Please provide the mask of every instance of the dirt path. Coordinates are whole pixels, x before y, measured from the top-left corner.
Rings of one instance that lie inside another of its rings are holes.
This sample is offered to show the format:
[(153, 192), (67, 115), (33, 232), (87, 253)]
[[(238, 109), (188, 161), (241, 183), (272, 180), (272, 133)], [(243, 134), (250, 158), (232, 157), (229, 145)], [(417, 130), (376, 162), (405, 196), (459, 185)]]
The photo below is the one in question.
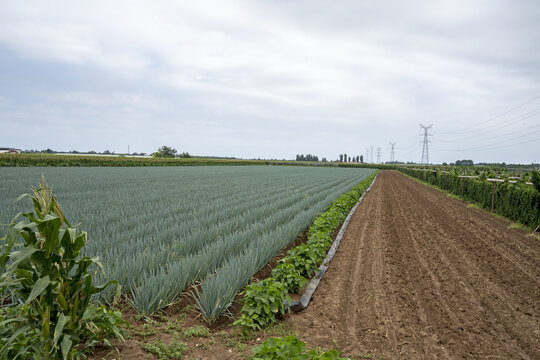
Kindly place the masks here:
[(540, 241), (520, 230), (510, 229), (508, 223), (451, 198), (440, 192), (409, 179), (400, 173), (383, 171), (353, 217), (338, 251), (308, 308), (300, 313), (291, 315), (287, 320), (309, 346), (332, 347), (336, 345), (349, 356), (372, 354), (385, 358), (418, 359), (540, 359)]

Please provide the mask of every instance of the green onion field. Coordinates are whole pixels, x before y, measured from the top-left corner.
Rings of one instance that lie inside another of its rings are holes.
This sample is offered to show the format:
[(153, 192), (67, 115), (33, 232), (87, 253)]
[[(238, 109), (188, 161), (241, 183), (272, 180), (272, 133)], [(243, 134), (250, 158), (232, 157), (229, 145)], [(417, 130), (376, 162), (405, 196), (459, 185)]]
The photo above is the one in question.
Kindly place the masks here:
[[(202, 283), (198, 297), (201, 301), (215, 304), (216, 313), (224, 312), (238, 291), (249, 281), (250, 277), (299, 235), (332, 201), (370, 175), (374, 170), (357, 168), (332, 168), (268, 166), (203, 166), (199, 167), (88, 168), (59, 167), (55, 168), (15, 168), (5, 167), (0, 169), (0, 223), (8, 224), (17, 213), (27, 211), (31, 206), (26, 198), (14, 205), (9, 205), (21, 194), (30, 191), (30, 187), (38, 183), (43, 173), (47, 182), (52, 186), (64, 212), (68, 214), (72, 224), (76, 224), (89, 233), (90, 241), (84, 250), (86, 256), (98, 256), (104, 265), (106, 276), (98, 275), (97, 284), (111, 278), (117, 280), (140, 313), (151, 314), (174, 301), (191, 284)], [(114, 289), (110, 286), (104, 296), (111, 298), (114, 294)], [(0, 237), (6, 233), (7, 225), (0, 229)]]

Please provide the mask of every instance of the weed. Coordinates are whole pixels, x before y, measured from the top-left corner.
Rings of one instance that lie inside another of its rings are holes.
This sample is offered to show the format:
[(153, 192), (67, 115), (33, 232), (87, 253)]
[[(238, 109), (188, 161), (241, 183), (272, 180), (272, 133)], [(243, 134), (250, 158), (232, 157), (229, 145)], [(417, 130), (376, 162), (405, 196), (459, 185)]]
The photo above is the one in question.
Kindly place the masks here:
[(144, 350), (159, 357), (160, 360), (168, 360), (181, 359), (183, 354), (186, 350), (186, 344), (181, 341), (175, 339), (168, 344), (166, 344), (161, 340), (156, 340), (145, 344)]
[(164, 331), (168, 333), (173, 333), (182, 331), (182, 327), (181, 325), (185, 317), (186, 316), (173, 320), (168, 320), (166, 324), (165, 323)]
[(138, 329), (133, 332), (136, 334), (144, 337), (148, 336), (153, 335), (157, 332), (156, 331), (155, 327), (148, 323), (145, 323)]
[(183, 333), (186, 338), (199, 337), (203, 338), (207, 338), (211, 337), (211, 334), (208, 328), (203, 326), (198, 325), (187, 328), (183, 332)]

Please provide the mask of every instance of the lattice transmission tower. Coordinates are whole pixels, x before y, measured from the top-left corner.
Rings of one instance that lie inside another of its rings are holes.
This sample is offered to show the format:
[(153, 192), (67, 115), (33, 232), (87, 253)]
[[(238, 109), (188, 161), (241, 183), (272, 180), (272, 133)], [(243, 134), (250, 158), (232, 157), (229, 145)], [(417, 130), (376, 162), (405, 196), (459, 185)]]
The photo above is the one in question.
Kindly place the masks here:
[(430, 130), (433, 125), (425, 126), (421, 124), (420, 123), (420, 127), (424, 130), (423, 139), (423, 146), (422, 153), (421, 164), (429, 164), (429, 150), (428, 145), (430, 142), (428, 139), (429, 136), (433, 136), (429, 133), (429, 128)]
[(381, 149), (379, 146), (377, 149), (377, 163), (381, 163)]
[(394, 142), (395, 143), (390, 142), (389, 144), (391, 145), (391, 162), (393, 163), (395, 160), (395, 145), (398, 143)]

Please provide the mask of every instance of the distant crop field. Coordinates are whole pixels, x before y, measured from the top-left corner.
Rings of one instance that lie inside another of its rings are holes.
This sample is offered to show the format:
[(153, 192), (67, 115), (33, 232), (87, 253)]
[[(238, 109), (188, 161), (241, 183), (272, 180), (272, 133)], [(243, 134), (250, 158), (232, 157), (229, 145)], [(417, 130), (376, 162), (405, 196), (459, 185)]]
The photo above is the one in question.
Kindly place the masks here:
[[(89, 233), (90, 242), (85, 249), (86, 255), (99, 256), (104, 265), (107, 279), (117, 279), (140, 312), (152, 313), (175, 300), (188, 285), (200, 282), (217, 273), (225, 272), (230, 286), (222, 287), (215, 294), (216, 301), (229, 301), (256, 272), (300, 234), (318, 213), (322, 212), (336, 198), (370, 175), (374, 170), (361, 168), (342, 168), (255, 166), (205, 166), (199, 167), (61, 168), (20, 168), (8, 167), (0, 169), (0, 223), (7, 224), (17, 212), (30, 210), (29, 200), (23, 200), (13, 206), (9, 205), (22, 193), (29, 192), (31, 185), (37, 185), (43, 172), (47, 181), (52, 187), (69, 221)], [(0, 237), (5, 234), (7, 227), (0, 229)], [(98, 282), (105, 280), (102, 274)]]

